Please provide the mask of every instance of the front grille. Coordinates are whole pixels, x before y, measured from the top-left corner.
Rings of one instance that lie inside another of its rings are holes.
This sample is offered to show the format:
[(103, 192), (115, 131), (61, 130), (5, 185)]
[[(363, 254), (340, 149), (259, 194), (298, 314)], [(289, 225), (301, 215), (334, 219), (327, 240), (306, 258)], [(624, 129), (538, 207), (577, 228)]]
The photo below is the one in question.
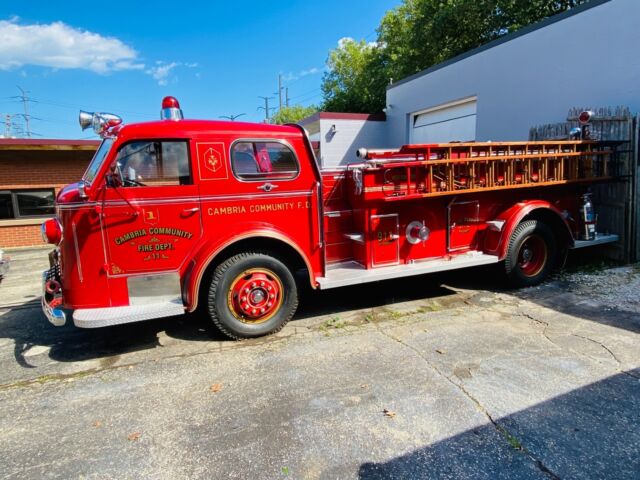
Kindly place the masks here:
[(46, 271), (45, 278), (46, 276), (46, 281), (53, 280), (57, 280), (60, 284), (61, 280), (60, 265), (57, 263), (53, 265)]

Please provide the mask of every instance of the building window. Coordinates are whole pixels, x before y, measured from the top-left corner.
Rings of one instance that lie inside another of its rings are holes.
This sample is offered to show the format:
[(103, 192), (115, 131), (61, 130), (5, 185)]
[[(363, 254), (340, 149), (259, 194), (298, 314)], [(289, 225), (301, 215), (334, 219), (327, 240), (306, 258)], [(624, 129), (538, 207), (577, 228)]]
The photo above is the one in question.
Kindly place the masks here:
[(123, 186), (128, 187), (155, 186), (171, 186), (191, 184), (191, 178), (189, 164), (188, 143), (184, 141), (137, 141), (126, 144), (119, 150), (116, 160), (116, 172)]
[(55, 212), (55, 193), (53, 189), (43, 189), (41, 190), (28, 190), (0, 191), (0, 220), (25, 218), (36, 217), (44, 217), (53, 216)]
[(253, 181), (276, 180), (284, 180), (296, 177), (299, 171), (299, 165), (295, 155), (289, 147), (279, 142), (243, 141), (234, 144), (231, 153), (232, 168), (235, 176), (239, 179)]

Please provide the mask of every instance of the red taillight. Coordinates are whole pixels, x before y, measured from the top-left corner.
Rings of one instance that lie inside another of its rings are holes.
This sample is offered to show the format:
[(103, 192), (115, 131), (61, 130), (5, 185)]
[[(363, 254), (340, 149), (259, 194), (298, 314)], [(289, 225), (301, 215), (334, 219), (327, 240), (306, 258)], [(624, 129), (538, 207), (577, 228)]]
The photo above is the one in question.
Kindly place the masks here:
[(590, 111), (584, 111), (582, 112), (581, 112), (578, 118), (579, 123), (585, 125), (583, 124), (587, 124), (593, 119), (594, 115), (594, 112)]
[(44, 222), (41, 227), (42, 238), (45, 243), (49, 243), (54, 245), (58, 245), (62, 240), (62, 228), (59, 222), (55, 217)]

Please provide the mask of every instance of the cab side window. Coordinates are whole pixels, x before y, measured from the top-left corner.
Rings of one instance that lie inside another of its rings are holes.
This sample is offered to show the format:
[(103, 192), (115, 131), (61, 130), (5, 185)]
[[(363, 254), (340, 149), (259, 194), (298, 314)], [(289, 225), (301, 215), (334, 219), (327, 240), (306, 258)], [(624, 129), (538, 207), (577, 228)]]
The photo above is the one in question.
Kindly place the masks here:
[(174, 186), (192, 184), (189, 165), (188, 141), (137, 141), (126, 144), (119, 150), (114, 167), (114, 174), (122, 186), (129, 187), (156, 186)]
[(277, 142), (243, 141), (234, 143), (231, 152), (231, 161), (234, 174), (238, 179), (249, 181), (280, 180), (292, 179), (298, 175), (299, 165), (295, 154), (287, 145)]

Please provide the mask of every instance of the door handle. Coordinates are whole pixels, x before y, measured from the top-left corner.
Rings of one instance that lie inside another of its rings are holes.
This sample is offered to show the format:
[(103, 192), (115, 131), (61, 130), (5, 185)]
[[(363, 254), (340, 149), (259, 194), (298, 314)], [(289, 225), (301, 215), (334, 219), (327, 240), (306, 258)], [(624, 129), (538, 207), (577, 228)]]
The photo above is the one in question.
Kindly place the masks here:
[(268, 182), (256, 188), (259, 189), (260, 189), (266, 192), (270, 192), (272, 190), (279, 187), (276, 185), (272, 184)]
[(189, 208), (182, 210), (182, 214), (181, 215), (185, 217), (195, 213), (199, 211), (201, 209), (198, 207), (192, 207), (194, 208)]

